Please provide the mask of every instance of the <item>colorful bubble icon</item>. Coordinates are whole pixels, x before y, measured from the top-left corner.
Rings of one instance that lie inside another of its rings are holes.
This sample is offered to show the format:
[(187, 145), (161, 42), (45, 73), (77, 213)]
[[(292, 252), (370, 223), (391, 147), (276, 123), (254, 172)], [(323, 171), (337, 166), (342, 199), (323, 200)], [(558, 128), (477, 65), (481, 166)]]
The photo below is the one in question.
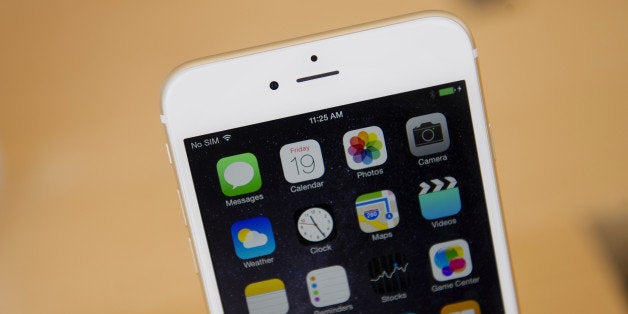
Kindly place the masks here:
[(470, 252), (468, 244), (465, 240), (460, 239), (436, 244), (430, 248), (430, 257), (433, 275), (436, 280), (443, 281), (464, 277), (470, 274), (472, 270), (472, 266)]

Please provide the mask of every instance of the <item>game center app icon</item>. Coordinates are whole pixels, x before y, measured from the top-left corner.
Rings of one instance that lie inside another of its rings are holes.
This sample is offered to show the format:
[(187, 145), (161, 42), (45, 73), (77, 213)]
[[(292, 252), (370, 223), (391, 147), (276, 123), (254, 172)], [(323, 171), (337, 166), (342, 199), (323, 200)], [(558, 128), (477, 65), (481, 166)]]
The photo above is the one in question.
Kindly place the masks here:
[(232, 239), (236, 255), (241, 259), (249, 259), (270, 254), (275, 250), (275, 242), (272, 227), (269, 219), (265, 217), (261, 216), (244, 220), (238, 221), (232, 225), (231, 230)]
[(260, 189), (262, 184), (258, 163), (256, 157), (251, 153), (245, 153), (237, 155), (222, 158), (218, 161), (216, 166), (218, 174), (221, 190), (225, 195), (230, 197), (254, 192)]
[(356, 170), (377, 166), (386, 162), (387, 156), (386, 146), (383, 132), (379, 127), (374, 126), (353, 130), (345, 133), (343, 137), (343, 142), (347, 164), (351, 169)]
[(436, 244), (431, 247), (429, 252), (433, 277), (439, 281), (445, 281), (464, 277), (470, 274), (472, 270), (472, 265), (470, 252), (468, 244), (465, 240), (459, 239)]
[(385, 230), (393, 228), (399, 223), (399, 216), (395, 194), (389, 190), (384, 190), (361, 195), (355, 200), (356, 211), (360, 229), (366, 233), (371, 233)]

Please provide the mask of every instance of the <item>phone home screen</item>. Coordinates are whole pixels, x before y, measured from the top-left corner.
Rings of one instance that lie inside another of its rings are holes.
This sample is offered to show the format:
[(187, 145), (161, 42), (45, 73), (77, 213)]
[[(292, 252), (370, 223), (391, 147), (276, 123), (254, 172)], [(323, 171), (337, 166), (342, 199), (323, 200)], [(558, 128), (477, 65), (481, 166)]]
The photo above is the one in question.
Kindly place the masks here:
[(370, 313), (491, 313), (504, 312), (465, 83), (459, 81), (191, 138), (184, 141), (223, 307), (227, 313), (337, 313), (347, 311)]

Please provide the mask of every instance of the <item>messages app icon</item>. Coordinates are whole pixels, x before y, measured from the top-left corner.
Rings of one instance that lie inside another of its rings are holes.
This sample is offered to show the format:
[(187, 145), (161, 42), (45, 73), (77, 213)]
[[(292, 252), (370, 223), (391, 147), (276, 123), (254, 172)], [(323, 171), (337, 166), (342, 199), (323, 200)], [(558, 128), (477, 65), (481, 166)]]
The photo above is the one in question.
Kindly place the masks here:
[(221, 190), (225, 195), (230, 197), (254, 192), (260, 189), (262, 184), (258, 163), (256, 157), (251, 153), (245, 153), (237, 155), (221, 158), (217, 163), (217, 169)]
[(268, 218), (262, 216), (239, 221), (233, 224), (231, 228), (231, 233), (236, 255), (241, 259), (249, 259), (270, 254), (274, 251), (276, 247), (272, 227), (270, 221)]

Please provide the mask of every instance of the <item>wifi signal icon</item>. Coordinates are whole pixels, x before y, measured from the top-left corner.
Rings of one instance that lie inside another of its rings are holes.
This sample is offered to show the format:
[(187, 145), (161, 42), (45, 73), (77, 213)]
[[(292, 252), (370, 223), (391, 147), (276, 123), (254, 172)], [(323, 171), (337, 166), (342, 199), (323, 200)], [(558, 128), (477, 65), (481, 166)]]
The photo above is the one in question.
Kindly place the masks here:
[(226, 134), (222, 137), (225, 141), (229, 141), (231, 139), (231, 135), (230, 134)]

